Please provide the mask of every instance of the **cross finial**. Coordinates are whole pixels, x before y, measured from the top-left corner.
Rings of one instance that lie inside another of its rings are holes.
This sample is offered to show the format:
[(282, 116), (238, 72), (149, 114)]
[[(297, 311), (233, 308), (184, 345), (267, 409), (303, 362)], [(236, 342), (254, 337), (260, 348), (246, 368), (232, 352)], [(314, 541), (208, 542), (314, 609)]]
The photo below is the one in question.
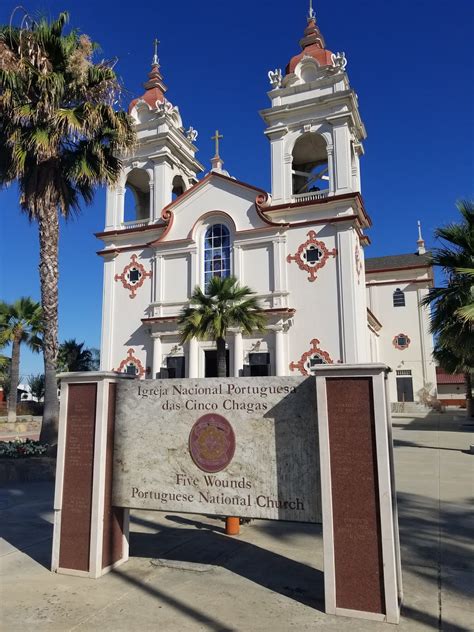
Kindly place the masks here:
[(154, 42), (154, 54), (152, 62), (152, 65), (159, 65), (158, 54), (158, 46), (160, 43), (158, 39), (156, 38), (155, 37), (153, 44)]
[(315, 13), (313, 7), (313, 0), (309, 0), (309, 6), (308, 19), (310, 20), (315, 18)]
[(220, 135), (218, 130), (216, 130), (215, 135), (210, 139), (215, 141), (215, 157), (219, 157), (219, 140), (224, 138), (223, 135)]

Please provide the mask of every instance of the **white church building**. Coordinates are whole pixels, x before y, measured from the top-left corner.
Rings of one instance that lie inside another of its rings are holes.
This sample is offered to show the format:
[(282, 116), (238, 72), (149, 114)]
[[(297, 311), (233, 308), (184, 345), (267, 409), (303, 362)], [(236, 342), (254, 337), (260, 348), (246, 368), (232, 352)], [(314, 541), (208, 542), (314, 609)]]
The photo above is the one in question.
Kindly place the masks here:
[(183, 346), (180, 342), (178, 315), (197, 285), (204, 288), (211, 275), (233, 275), (256, 291), (267, 319), (266, 332), (247, 337), (237, 328), (227, 336), (229, 376), (280, 375), (309, 375), (316, 364), (384, 362), (392, 369), (389, 377), (392, 401), (418, 401), (422, 388), (434, 392), (436, 381), (428, 324), (429, 314), (418, 303), (434, 281), (420, 233), (416, 253), (371, 259), (364, 256), (371, 220), (364, 206), (361, 190), (360, 162), (366, 131), (359, 112), (357, 96), (348, 80), (345, 54), (329, 52), (311, 10), (298, 53), (289, 62), (284, 73), (279, 68), (268, 73), (271, 86), (269, 107), (261, 112), (270, 146), (271, 166), (271, 193), (236, 179), (225, 170), (219, 152), (220, 133), (215, 132), (216, 151), (210, 172), (199, 178), (205, 167), (196, 159), (196, 130), (184, 128), (178, 108), (165, 97), (166, 92), (156, 51), (143, 95), (129, 105), (139, 139), (134, 153), (123, 158), (123, 175), (119, 184), (107, 191), (105, 230), (97, 235), (103, 242), (102, 256), (104, 263), (101, 369), (138, 374), (139, 378), (209, 377), (217, 375), (215, 342), (193, 340)]

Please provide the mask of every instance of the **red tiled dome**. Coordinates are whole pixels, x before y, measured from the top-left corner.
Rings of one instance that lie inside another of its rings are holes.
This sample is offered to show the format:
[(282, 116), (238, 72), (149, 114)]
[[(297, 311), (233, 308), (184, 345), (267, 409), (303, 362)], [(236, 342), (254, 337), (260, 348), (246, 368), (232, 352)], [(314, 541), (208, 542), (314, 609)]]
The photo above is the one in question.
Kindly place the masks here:
[(311, 56), (317, 61), (320, 66), (332, 66), (333, 64), (331, 51), (325, 49), (325, 42), (314, 17), (310, 17), (306, 28), (304, 32), (304, 37), (299, 41), (302, 48), (302, 52), (292, 58), (286, 68), (286, 74), (293, 73), (298, 63), (306, 56)]
[(151, 108), (155, 108), (157, 102), (164, 102), (165, 99), (164, 94), (167, 89), (163, 82), (163, 79), (159, 69), (160, 67), (158, 63), (154, 63), (148, 76), (148, 80), (144, 85), (146, 91), (142, 96), (131, 101), (129, 108), (129, 113), (137, 103), (141, 100), (145, 101)]

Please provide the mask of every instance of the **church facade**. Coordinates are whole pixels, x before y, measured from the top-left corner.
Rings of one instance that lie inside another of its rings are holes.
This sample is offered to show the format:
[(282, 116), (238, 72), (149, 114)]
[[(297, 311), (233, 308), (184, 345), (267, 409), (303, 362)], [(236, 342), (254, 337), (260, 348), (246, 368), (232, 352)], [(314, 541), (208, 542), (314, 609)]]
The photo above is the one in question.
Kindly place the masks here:
[(210, 277), (233, 275), (256, 292), (267, 320), (265, 332), (249, 336), (234, 328), (227, 338), (229, 376), (279, 375), (309, 375), (317, 364), (383, 362), (391, 366), (390, 383), (392, 401), (416, 401), (422, 389), (433, 392), (436, 382), (426, 310), (418, 302), (434, 281), (420, 233), (417, 254), (367, 259), (364, 252), (370, 241), (365, 231), (372, 225), (361, 195), (360, 160), (366, 133), (358, 108), (357, 96), (349, 84), (345, 55), (328, 51), (312, 11), (300, 43), (301, 51), (290, 60), (284, 73), (279, 69), (270, 72), (270, 106), (261, 112), (270, 144), (272, 184), (270, 193), (238, 180), (225, 171), (219, 152), (219, 132), (215, 134), (216, 150), (209, 173), (198, 179), (204, 168), (196, 158), (196, 130), (184, 128), (178, 107), (168, 101), (156, 51), (143, 95), (129, 104), (139, 140), (133, 155), (123, 157), (123, 175), (119, 184), (107, 191), (105, 230), (97, 235), (103, 242), (104, 278), (101, 353), (101, 369), (133, 373), (141, 378), (210, 377), (216, 374), (215, 342), (194, 340), (182, 346), (177, 315), (188, 302), (196, 284), (204, 288)]

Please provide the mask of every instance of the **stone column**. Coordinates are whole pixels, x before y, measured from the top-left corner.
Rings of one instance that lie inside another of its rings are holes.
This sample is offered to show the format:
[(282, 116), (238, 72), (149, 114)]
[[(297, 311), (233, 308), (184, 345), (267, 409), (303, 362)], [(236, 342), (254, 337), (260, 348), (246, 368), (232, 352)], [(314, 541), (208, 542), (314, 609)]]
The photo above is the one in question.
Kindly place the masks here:
[(196, 338), (192, 338), (189, 342), (188, 351), (188, 362), (189, 366), (188, 375), (189, 378), (199, 378), (198, 351), (198, 342)]
[(149, 216), (150, 222), (156, 221), (158, 218), (155, 213), (155, 199), (154, 186), (154, 182), (150, 180), (149, 187)]
[(335, 178), (334, 159), (334, 150), (332, 145), (327, 147), (328, 166), (329, 188), (329, 192), (332, 196), (334, 194), (336, 186)]
[(117, 216), (117, 208), (118, 188), (109, 186), (106, 190), (106, 215), (105, 230), (110, 230), (119, 227), (119, 222)]
[(125, 220), (124, 211), (125, 213), (125, 200), (126, 188), (124, 187), (118, 186), (116, 190), (116, 201), (115, 216), (114, 225), (119, 228)]
[(153, 344), (152, 372), (152, 379), (156, 379), (157, 375), (161, 371), (162, 348), (162, 344), (161, 335), (154, 333), (156, 334), (152, 334)]
[(284, 346), (284, 336), (283, 327), (275, 328), (274, 335), (275, 333), (275, 370), (277, 376), (282, 376), (286, 375), (285, 359)]
[(233, 377), (241, 377), (241, 371), (243, 368), (243, 342), (242, 335), (241, 331), (235, 331), (234, 334), (233, 357)]

